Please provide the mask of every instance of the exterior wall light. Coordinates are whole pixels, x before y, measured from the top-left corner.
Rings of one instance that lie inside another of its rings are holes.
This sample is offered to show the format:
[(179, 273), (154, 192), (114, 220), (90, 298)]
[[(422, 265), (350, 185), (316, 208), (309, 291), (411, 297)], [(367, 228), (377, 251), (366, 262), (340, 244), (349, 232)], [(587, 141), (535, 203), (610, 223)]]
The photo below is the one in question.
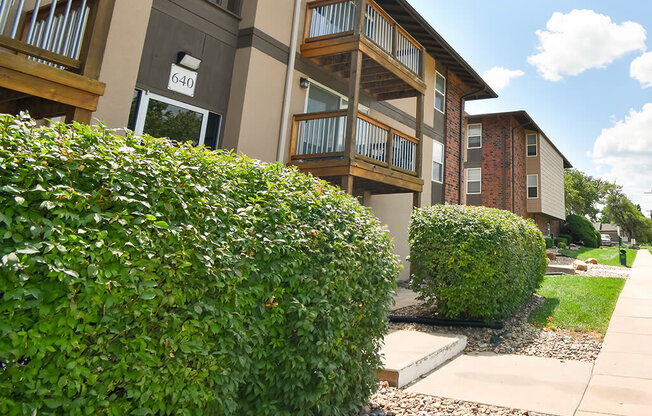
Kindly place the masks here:
[(310, 82), (309, 79), (302, 77), (300, 79), (300, 87), (305, 89), (309, 87), (310, 86)]
[(185, 52), (179, 52), (177, 56), (177, 64), (192, 70), (197, 71), (201, 64), (202, 60), (198, 58), (192, 56)]

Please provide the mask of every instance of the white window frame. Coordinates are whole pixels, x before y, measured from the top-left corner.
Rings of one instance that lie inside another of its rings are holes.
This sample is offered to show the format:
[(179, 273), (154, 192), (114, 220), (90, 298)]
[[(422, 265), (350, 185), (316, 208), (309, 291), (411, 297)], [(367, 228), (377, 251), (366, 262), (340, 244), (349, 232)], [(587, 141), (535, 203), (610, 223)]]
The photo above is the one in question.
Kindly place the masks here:
[[(152, 99), (202, 114), (202, 121), (198, 146), (203, 146), (208, 122), (209, 112), (208, 110), (156, 94), (150, 92), (145, 90), (141, 90), (139, 105), (135, 124), (134, 128), (134, 132), (139, 135), (143, 134), (149, 100)], [(221, 119), (217, 134), (219, 138), (221, 126)]]
[[(435, 109), (443, 114), (445, 114), (446, 102), (446, 77), (437, 71), (436, 71), (434, 88), (435, 92), (435, 99), (434, 103), (435, 105)], [(441, 109), (437, 108), (436, 105), (436, 97), (437, 93), (439, 93), (444, 96), (443, 97), (443, 102), (442, 100), (443, 108)], [(444, 81), (444, 91), (441, 91), (437, 89), (437, 75), (439, 75)]]
[[(431, 174), (432, 172), (432, 181), (435, 182), (439, 183), (443, 183), (444, 171), (444, 147), (443, 143), (441, 143), (435, 140), (433, 140), (433, 147), (432, 158), (433, 168)], [(441, 179), (436, 179), (434, 175), (434, 164), (436, 163), (440, 165), (441, 165)], [(435, 146), (440, 146), (441, 148), (441, 161), (436, 161), (435, 158)]]
[[(465, 174), (465, 180), (466, 194), (469, 195), (478, 195), (482, 193), (482, 169), (480, 168), (467, 168)], [(480, 179), (477, 181), (472, 181), (475, 182), (479, 182), (480, 186), (479, 187), (479, 191), (477, 192), (472, 192), (474, 193), (469, 192), (469, 172), (472, 171), (476, 171), (476, 170), (480, 172)]]
[[(531, 175), (527, 175), (526, 182), (526, 187), (527, 199), (538, 199), (539, 197), (539, 175), (537, 174), (529, 174)], [(531, 187), (529, 184), (529, 178), (531, 177), (535, 177), (536, 181), (536, 187), (537, 193), (536, 197), (530, 197), (529, 190)]]
[[(481, 149), (482, 147), (483, 142), (482, 135), (482, 123), (473, 123), (467, 125), (467, 134), (466, 139), (467, 145), (467, 149)], [(470, 137), (471, 126), (480, 126), (480, 136), (479, 134), (480, 140), (480, 145), (476, 147), (470, 147), (469, 137)]]
[[(340, 98), (340, 109), (348, 109), (348, 97), (312, 79), (308, 78), (309, 84), (308, 88), (306, 89), (306, 93), (304, 105), (304, 113), (308, 113), (309, 90), (313, 85), (326, 91)], [(369, 116), (370, 108), (359, 103), (358, 108), (359, 112)]]
[[(538, 156), (538, 145), (539, 139), (537, 134), (535, 133), (530, 133), (526, 134), (526, 156), (529, 157), (534, 157)], [(534, 155), (530, 155), (528, 149), (531, 145), (528, 142), (529, 137), (532, 137), (530, 136), (534, 136), (535, 140), (534, 147), (535, 145), (535, 153)]]

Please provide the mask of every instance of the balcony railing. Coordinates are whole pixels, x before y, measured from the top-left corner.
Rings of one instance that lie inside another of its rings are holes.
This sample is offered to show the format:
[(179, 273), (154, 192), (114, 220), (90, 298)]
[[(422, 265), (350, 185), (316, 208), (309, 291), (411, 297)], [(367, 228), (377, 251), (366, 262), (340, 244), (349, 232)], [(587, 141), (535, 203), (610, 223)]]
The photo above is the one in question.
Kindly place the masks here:
[(8, 49), (25, 55), (34, 60), (54, 66), (66, 69), (80, 69), (82, 64), (80, 58), (89, 16), (92, 8), (96, 6), (98, 0), (53, 0), (47, 1), (35, 0), (34, 8), (30, 10), (25, 10), (25, 0), (0, 0), (0, 47)]
[[(359, 114), (356, 128), (355, 157), (377, 165), (404, 172), (416, 176), (416, 159), (418, 140), (385, 125), (363, 114)], [(290, 150), (290, 157), (292, 161), (303, 160), (343, 158), (344, 154), (346, 122), (347, 110), (338, 111), (304, 114), (294, 116), (293, 137), (293, 144)]]
[[(400, 62), (408, 69), (417, 75), (421, 76), (421, 56), (423, 52), (423, 47), (399, 25), (381, 8), (371, 0), (367, 0), (364, 24), (361, 31), (364, 36), (374, 42), (377, 46)], [(349, 35), (353, 33), (355, 22), (355, 2), (351, 0), (321, 0), (308, 3), (306, 20), (307, 24), (305, 42), (312, 42)]]

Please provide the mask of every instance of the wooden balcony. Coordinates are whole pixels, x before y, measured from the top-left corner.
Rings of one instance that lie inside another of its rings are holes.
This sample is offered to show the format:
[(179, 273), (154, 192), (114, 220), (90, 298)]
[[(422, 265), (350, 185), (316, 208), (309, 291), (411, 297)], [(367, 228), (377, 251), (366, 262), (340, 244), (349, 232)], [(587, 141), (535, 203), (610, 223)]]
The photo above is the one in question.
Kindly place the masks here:
[(425, 92), (426, 88), (423, 78), (424, 47), (372, 0), (321, 0), (307, 3), (307, 7), (303, 43), (301, 47), (302, 57), (309, 59), (329, 71), (345, 79), (350, 79), (352, 71), (355, 67), (351, 52), (359, 50), (362, 54), (360, 89), (380, 100), (414, 97)]
[(24, 10), (25, 1), (4, 1), (0, 3), (0, 112), (15, 114), (19, 111), (28, 110), (34, 118), (52, 117), (65, 115), (70, 120), (89, 122), (92, 111), (96, 110), (99, 97), (103, 95), (105, 87), (98, 79), (115, 0), (35, 0), (33, 10)]
[(289, 164), (297, 166), (299, 170), (311, 173), (323, 179), (342, 187), (353, 195), (403, 193), (420, 194), (424, 181), (419, 177), (420, 165), (421, 142), (417, 139), (387, 126), (363, 114), (357, 115), (355, 141), (347, 140), (347, 109), (339, 111), (295, 115), (293, 121), (289, 160)]

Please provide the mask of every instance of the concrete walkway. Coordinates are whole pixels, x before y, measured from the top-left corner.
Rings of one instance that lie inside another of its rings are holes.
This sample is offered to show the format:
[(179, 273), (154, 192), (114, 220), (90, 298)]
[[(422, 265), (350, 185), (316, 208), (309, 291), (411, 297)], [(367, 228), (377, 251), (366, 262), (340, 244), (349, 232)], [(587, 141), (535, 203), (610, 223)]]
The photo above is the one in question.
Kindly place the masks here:
[(604, 341), (602, 349), (595, 364), (590, 382), (575, 416), (596, 416), (600, 415), (645, 416), (652, 415), (652, 255), (646, 250), (640, 250), (633, 265), (630, 276), (620, 296)]

